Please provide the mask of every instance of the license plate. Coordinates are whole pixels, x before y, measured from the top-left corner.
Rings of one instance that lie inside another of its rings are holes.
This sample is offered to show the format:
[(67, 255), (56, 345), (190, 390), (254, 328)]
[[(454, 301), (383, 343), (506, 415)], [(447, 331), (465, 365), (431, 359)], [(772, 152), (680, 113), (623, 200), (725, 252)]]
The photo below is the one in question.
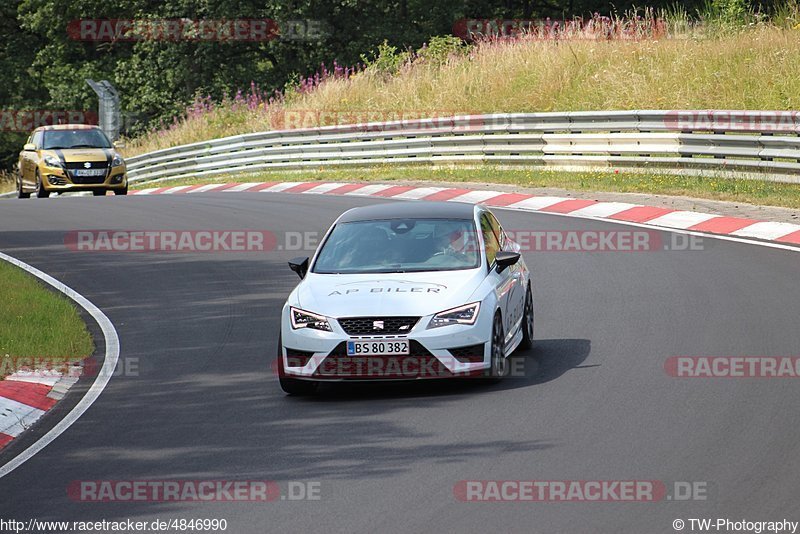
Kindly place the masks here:
[(347, 352), (348, 356), (362, 356), (385, 355), (406, 355), (410, 354), (409, 340), (377, 339), (365, 341), (347, 341)]
[(87, 177), (90, 176), (102, 176), (106, 173), (105, 169), (77, 169), (73, 171), (75, 176)]

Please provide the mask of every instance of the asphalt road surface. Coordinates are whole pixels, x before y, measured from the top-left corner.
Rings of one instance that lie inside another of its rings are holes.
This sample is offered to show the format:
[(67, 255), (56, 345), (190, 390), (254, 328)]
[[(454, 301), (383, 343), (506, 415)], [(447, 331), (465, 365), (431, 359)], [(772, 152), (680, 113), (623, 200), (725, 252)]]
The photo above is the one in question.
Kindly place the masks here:
[[(596, 532), (673, 532), (673, 520), (695, 518), (799, 521), (798, 407), (800, 384), (797, 379), (678, 379), (664, 372), (665, 359), (675, 355), (792, 356), (800, 355), (800, 255), (788, 251), (707, 239), (702, 250), (632, 253), (527, 252), (524, 256), (533, 274), (537, 316), (535, 348), (514, 356), (523, 374), (497, 384), (437, 382), (372, 386), (326, 386), (315, 399), (285, 396), (269, 366), (275, 356), (281, 305), (297, 280), (285, 261), (304, 252), (284, 249), (299, 232), (322, 232), (345, 208), (379, 202), (374, 199), (307, 195), (220, 193), (170, 196), (3, 201), (0, 207), (0, 249), (64, 281), (98, 305), (116, 325), (127, 372), (115, 377), (89, 411), (51, 445), (0, 481), (0, 518), (22, 520), (227, 519), (229, 532)], [(319, 483), (319, 500), (259, 502), (76, 502), (66, 494), (71, 482), (87, 480), (272, 480), (287, 494), (290, 482)], [(672, 492), (674, 481), (695, 482), (705, 489), (705, 499), (634, 502), (460, 502), (453, 489), (462, 480), (659, 480)], [(64, 246), (66, 233), (80, 229), (177, 230), (240, 229), (273, 231), (283, 249), (262, 253), (132, 253), (74, 252)], [(618, 230), (617, 224), (495, 209), (505, 228), (521, 230)], [(33, 438), (17, 442), (0, 455), (2, 464)], [(42, 423), (53, 425), (59, 410)]]

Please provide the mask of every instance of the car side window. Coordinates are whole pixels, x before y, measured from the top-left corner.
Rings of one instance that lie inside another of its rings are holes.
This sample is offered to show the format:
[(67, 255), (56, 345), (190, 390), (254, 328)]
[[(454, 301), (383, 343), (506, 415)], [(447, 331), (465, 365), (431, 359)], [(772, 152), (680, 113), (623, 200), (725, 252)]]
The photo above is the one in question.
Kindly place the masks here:
[(488, 215), (485, 213), (481, 215), (480, 221), (484, 244), (484, 248), (488, 265), (490, 266), (494, 263), (496, 255), (500, 248), (498, 237), (492, 225), (492, 223)]
[(491, 226), (494, 232), (498, 239), (499, 245), (499, 250), (505, 250), (506, 242), (506, 237), (504, 232), (499, 222), (493, 214), (489, 212), (488, 214)]
[(34, 134), (31, 142), (35, 145), (37, 149), (41, 149), (42, 147), (42, 142), (43, 134), (41, 131)]

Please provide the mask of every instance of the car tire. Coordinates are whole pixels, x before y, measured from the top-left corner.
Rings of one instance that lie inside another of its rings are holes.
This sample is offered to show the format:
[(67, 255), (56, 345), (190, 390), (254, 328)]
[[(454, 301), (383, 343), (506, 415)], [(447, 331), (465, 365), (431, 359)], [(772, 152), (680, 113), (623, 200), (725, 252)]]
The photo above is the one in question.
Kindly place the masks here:
[(30, 198), (31, 194), (29, 193), (24, 192), (22, 180), (22, 175), (18, 176), (17, 189), (17, 194), (18, 198), (23, 199), (25, 199)]
[(36, 198), (49, 198), (50, 192), (46, 190), (42, 182), (40, 174), (38, 168), (35, 175), (36, 179)]
[(519, 348), (524, 350), (529, 349), (533, 346), (534, 332), (534, 319), (535, 315), (533, 307), (533, 299), (530, 285), (529, 283), (526, 292), (523, 317), (521, 327), (523, 336)]
[(277, 367), (278, 371), (280, 385), (284, 392), (290, 395), (299, 396), (311, 395), (316, 392), (318, 386), (317, 382), (303, 380), (286, 377), (285, 374), (283, 359), (282, 355), (283, 351), (281, 335), (279, 336), (278, 343), (278, 363)]
[(498, 381), (506, 374), (508, 362), (504, 354), (504, 331), (502, 322), (502, 318), (499, 311), (495, 315), (492, 329), (490, 367), (487, 371), (486, 377), (491, 381)]
[(127, 195), (128, 193), (128, 187), (126, 186), (125, 188), (121, 189), (114, 189), (114, 194), (117, 195)]
[(100, 190), (94, 189), (96, 190), (92, 190), (93, 197), (94, 196), (106, 196), (106, 190), (102, 189)]

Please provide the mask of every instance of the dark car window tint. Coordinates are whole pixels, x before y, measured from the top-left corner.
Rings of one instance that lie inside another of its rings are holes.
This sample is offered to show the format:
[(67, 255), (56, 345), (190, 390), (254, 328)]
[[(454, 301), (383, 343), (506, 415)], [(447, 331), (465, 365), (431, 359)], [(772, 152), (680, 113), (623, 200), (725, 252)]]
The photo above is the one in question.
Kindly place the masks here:
[(347, 222), (336, 225), (323, 245), (313, 267), (315, 273), (330, 274), (444, 271), (476, 268), (481, 264), (474, 221), (466, 219), (391, 219)]
[(496, 255), (500, 248), (499, 241), (488, 215), (485, 212), (481, 217), (481, 229), (483, 236), (485, 252), (488, 264), (492, 265), (495, 259)]
[(111, 148), (112, 144), (103, 132), (98, 129), (78, 129), (74, 130), (52, 130), (44, 132), (43, 147), (45, 149), (95, 148)]

